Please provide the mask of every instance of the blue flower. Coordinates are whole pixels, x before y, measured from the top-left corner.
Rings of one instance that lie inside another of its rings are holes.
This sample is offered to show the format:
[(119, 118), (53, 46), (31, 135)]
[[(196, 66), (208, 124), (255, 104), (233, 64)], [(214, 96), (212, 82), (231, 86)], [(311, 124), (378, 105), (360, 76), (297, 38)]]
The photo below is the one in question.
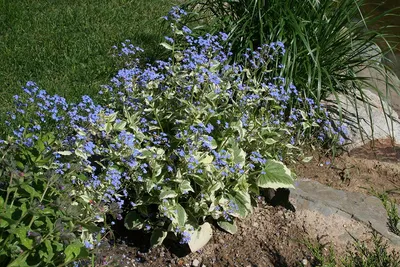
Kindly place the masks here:
[(94, 248), (93, 244), (88, 241), (84, 241), (84, 244), (87, 249), (93, 249)]
[(83, 148), (85, 152), (91, 155), (94, 155), (94, 150), (96, 147), (96, 146), (93, 142), (89, 141), (91, 142), (87, 142), (84, 146)]
[(182, 29), (183, 32), (187, 34), (191, 34), (192, 33), (191, 29), (186, 26), (183, 26)]
[(181, 239), (179, 243), (181, 244), (185, 244), (189, 243), (191, 239), (191, 235), (188, 231), (184, 231), (181, 235)]

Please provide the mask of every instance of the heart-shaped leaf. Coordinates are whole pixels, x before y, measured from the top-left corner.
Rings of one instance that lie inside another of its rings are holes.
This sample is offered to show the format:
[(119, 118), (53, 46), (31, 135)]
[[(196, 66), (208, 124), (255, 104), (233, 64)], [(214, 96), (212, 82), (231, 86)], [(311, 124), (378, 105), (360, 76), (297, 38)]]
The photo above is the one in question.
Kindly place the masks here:
[(212, 229), (210, 224), (209, 223), (205, 223), (199, 227), (199, 229), (191, 233), (191, 239), (189, 243), (188, 244), (191, 251), (193, 252), (197, 251), (203, 247), (208, 243), (212, 236)]
[(275, 189), (280, 188), (294, 188), (293, 184), (294, 180), (292, 176), (291, 171), (281, 162), (273, 160), (269, 160), (264, 166), (262, 172), (258, 178), (257, 185), (262, 188), (271, 188)]

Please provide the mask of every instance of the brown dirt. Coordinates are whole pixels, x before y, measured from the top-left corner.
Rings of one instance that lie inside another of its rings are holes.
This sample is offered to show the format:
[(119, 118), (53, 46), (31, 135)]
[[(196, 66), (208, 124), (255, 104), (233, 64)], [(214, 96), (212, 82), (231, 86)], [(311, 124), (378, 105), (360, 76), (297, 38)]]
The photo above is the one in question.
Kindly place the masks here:
[[(148, 250), (148, 241), (149, 237), (139, 233), (125, 230), (120, 231), (121, 237), (115, 246), (103, 247), (97, 258), (98, 266), (191, 266), (194, 261), (198, 261), (199, 267), (222, 266), (242, 266), (246, 267), (263, 266), (316, 266), (316, 262), (306, 244), (307, 240), (313, 244), (326, 244), (325, 253), (328, 254), (328, 247), (332, 246), (337, 255), (343, 255), (350, 247), (353, 240), (346, 239), (342, 229), (356, 234), (368, 243), (371, 237), (370, 229), (365, 225), (351, 219), (335, 214), (328, 218), (315, 212), (305, 210), (292, 212), (281, 207), (270, 207), (261, 199), (253, 214), (246, 219), (238, 222), (238, 232), (234, 235), (228, 234), (215, 227), (212, 240), (200, 251), (189, 255), (187, 247), (178, 246), (176, 242), (170, 241), (164, 242), (163, 246)], [(333, 159), (316, 154), (311, 162), (295, 165), (294, 170), (298, 177), (310, 178), (338, 189), (372, 194), (372, 189), (378, 192), (386, 191), (393, 198), (400, 202), (400, 167), (400, 147), (392, 147), (390, 140), (375, 141), (373, 149), (369, 144)]]
[(297, 176), (313, 179), (321, 183), (338, 189), (355, 192), (360, 192), (366, 194), (373, 194), (373, 190), (380, 193), (386, 192), (400, 204), (400, 163), (400, 146), (393, 146), (390, 140), (385, 140), (376, 140), (374, 143), (370, 142), (359, 148), (353, 149), (350, 153), (346, 153), (333, 159), (328, 157), (314, 155), (312, 162), (295, 165), (294, 170)]
[[(145, 253), (141, 253), (138, 248), (126, 245), (121, 243), (112, 248), (109, 248), (105, 251), (103, 264), (111, 267), (111, 262), (119, 263), (119, 266), (192, 266), (193, 261), (198, 260), (200, 266), (213, 266), (217, 267), (228, 266), (242, 266), (247, 267), (260, 266), (301, 266), (301, 261), (306, 261), (311, 264), (314, 260), (306, 244), (307, 240), (315, 245), (318, 241), (308, 236), (303, 219), (297, 218), (296, 214), (281, 207), (273, 207), (269, 206), (264, 202), (260, 201), (259, 206), (255, 209), (253, 214), (243, 221), (238, 221), (238, 232), (234, 235), (222, 231), (215, 227), (212, 239), (203, 249), (195, 253), (190, 254), (180, 258), (176, 255), (186, 252), (184, 247), (174, 247), (170, 242), (166, 242), (165, 246), (150, 250)], [(171, 250), (176, 253), (174, 255)]]

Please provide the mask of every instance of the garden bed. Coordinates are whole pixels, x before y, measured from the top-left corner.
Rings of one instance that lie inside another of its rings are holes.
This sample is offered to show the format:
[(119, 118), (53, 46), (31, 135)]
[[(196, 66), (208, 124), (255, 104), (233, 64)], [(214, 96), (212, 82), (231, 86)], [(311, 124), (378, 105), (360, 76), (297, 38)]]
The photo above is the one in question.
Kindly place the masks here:
[[(392, 164), (399, 161), (399, 150), (382, 141), (372, 150), (366, 146), (333, 159), (316, 153), (323, 147), (335, 153), (346, 143), (349, 128), (335, 115), (343, 110), (323, 104), (328, 96), (337, 93), (354, 96), (369, 105), (365, 88), (369, 83), (355, 73), (366, 65), (380, 71), (386, 68), (378, 62), (383, 52), (364, 57), (379, 34), (364, 31), (364, 26), (347, 20), (359, 11), (353, 0), (347, 0), (341, 10), (329, 2), (297, 2), (300, 8), (292, 8), (287, 1), (283, 10), (279, 1), (257, 6), (269, 12), (264, 17), (290, 18), (290, 25), (282, 20), (266, 40), (264, 31), (259, 40), (252, 39), (246, 28), (236, 33), (237, 16), (256, 21), (238, 4), (221, 5), (223, 12), (233, 28), (219, 28), (218, 23), (202, 32), (192, 24), (190, 10), (173, 7), (164, 19), (171, 29), (161, 46), (166, 51), (160, 60), (146, 60), (144, 50), (127, 40), (113, 47), (113, 54), (122, 65), (108, 84), (101, 86), (95, 99), (83, 94), (79, 103), (47, 92), (33, 81), (27, 82), (21, 93), (13, 96), (14, 109), (7, 112), (0, 147), (0, 247), (0, 265), (13, 266), (244, 266), (337, 266), (345, 255), (351, 267), (355, 261), (371, 260), (373, 266), (385, 266), (398, 260), (395, 256), (388, 256), (386, 248), (368, 224), (332, 204), (326, 206), (325, 192), (347, 196), (333, 199), (345, 208), (352, 197), (314, 181), (308, 191), (323, 192), (310, 204), (327, 210), (330, 217), (318, 210), (306, 210), (294, 197), (305, 188), (301, 178), (310, 178), (336, 188), (376, 195), (382, 199), (386, 210), (373, 198), (383, 217), (388, 213), (391, 231), (399, 234), (397, 208), (388, 199), (398, 186), (399, 169)], [(371, 253), (362, 247), (354, 248), (352, 240), (342, 238), (349, 228), (358, 230), (357, 239), (368, 245), (371, 238), (377, 250)], [(236, 42), (243, 32), (248, 40)], [(312, 146), (313, 152), (303, 153)], [(336, 22), (327, 18), (333, 14)]]
[[(227, 266), (318, 266), (319, 262), (312, 250), (318, 247), (327, 259), (329, 258), (329, 248), (332, 247), (335, 255), (344, 255), (347, 250), (354, 250), (352, 242), (343, 247), (343, 240), (337, 237), (342, 235), (341, 229), (335, 226), (341, 223), (350, 223), (338, 216), (333, 220), (324, 220), (319, 213), (310, 212), (300, 214), (288, 210), (282, 207), (272, 207), (260, 199), (258, 206), (252, 215), (238, 223), (238, 231), (234, 236), (217, 228), (210, 242), (200, 251), (190, 254), (184, 247), (180, 247), (170, 241), (165, 242), (163, 246), (150, 249), (145, 241), (147, 237), (131, 231), (122, 230), (123, 238), (118, 238), (115, 244), (100, 251), (99, 264), (120, 264), (120, 266), (197, 266)], [(386, 140), (376, 141), (374, 149), (368, 144), (354, 150), (349, 154), (344, 154), (338, 157), (333, 161), (329, 158), (316, 155), (311, 162), (301, 165), (294, 166), (298, 177), (309, 178), (338, 189), (367, 194), (372, 194), (372, 189), (376, 192), (386, 192), (394, 199), (399, 200), (399, 194), (391, 189), (400, 187), (400, 168), (397, 164), (400, 160), (398, 147), (394, 147)], [(348, 229), (359, 229), (362, 234), (359, 240), (371, 245), (372, 235), (372, 230), (364, 224), (354, 220), (351, 224), (347, 225)], [(400, 248), (383, 239), (389, 243), (389, 250), (400, 251)], [(329, 229), (325, 235), (320, 234)]]

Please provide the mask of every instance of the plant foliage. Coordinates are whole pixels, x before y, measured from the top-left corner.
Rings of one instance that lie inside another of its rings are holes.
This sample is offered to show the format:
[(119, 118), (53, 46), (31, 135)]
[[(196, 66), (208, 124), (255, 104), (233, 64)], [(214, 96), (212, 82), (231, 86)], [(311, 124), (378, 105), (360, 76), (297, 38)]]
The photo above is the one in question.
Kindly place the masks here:
[[(242, 218), (251, 213), (260, 188), (293, 188), (294, 176), (282, 161), (301, 155), (301, 150), (295, 146), (302, 142), (306, 133), (315, 133), (318, 139), (328, 138), (340, 143), (339, 133), (332, 126), (324, 108), (300, 94), (293, 83), (271, 71), (279, 67), (279, 63), (285, 56), (285, 46), (279, 41), (264, 44), (250, 54), (243, 64), (231, 63), (228, 59), (233, 53), (223, 45), (228, 36), (223, 33), (193, 37), (189, 28), (179, 23), (184, 11), (175, 7), (166, 18), (171, 24), (174, 36), (161, 45), (169, 51), (170, 59), (145, 65), (135, 58), (143, 50), (128, 43), (121, 44), (119, 55), (129, 57), (125, 68), (120, 70), (110, 83), (100, 91), (102, 102), (97, 105), (89, 96), (83, 96), (80, 103), (68, 103), (60, 96), (48, 94), (29, 81), (22, 94), (14, 97), (16, 109), (9, 114), (10, 137), (0, 142), (0, 149), (5, 153), (2, 162), (0, 203), (5, 212), (2, 216), (0, 244), (8, 248), (2, 252), (2, 262), (23, 262), (33, 255), (37, 260), (47, 262), (70, 262), (97, 247), (115, 219), (124, 221), (126, 229), (140, 229), (151, 233), (152, 246), (161, 244), (169, 231), (175, 233), (182, 243), (187, 243), (194, 248), (200, 247), (191, 237), (204, 243), (204, 230), (210, 236), (209, 220), (214, 220), (223, 228), (232, 233), (236, 231), (235, 218)], [(289, 108), (289, 102), (293, 97), (304, 103), (303, 109)], [(59, 257), (51, 253), (65, 251)], [(70, 237), (72, 241), (65, 241), (64, 234)]]

